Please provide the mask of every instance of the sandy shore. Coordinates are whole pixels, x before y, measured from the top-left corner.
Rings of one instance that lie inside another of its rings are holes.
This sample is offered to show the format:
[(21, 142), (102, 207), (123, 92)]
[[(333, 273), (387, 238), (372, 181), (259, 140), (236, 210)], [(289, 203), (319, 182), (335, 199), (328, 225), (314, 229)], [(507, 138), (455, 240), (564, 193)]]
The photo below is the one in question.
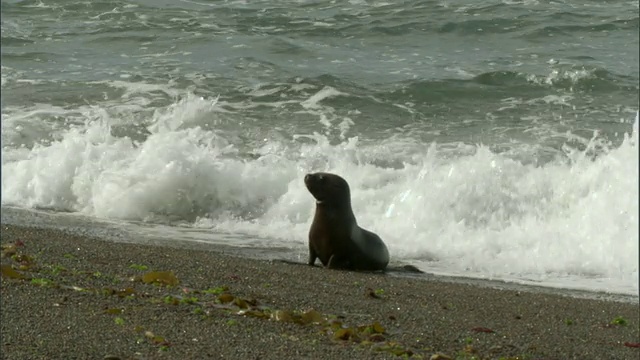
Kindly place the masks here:
[(636, 359), (640, 356), (639, 319), (638, 304), (575, 298), (539, 292), (504, 290), (448, 282), (329, 270), (321, 268), (241, 258), (214, 251), (117, 243), (75, 236), (58, 231), (2, 225), (2, 359), (199, 359), (212, 358), (247, 359), (384, 359), (410, 355), (418, 358), (469, 359)]

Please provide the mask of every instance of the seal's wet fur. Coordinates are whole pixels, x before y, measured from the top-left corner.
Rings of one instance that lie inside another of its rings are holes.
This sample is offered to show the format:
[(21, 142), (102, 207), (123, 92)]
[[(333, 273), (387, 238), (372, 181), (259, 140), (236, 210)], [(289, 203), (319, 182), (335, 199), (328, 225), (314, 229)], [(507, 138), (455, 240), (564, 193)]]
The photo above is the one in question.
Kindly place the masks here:
[(379, 236), (358, 226), (351, 207), (350, 190), (347, 181), (338, 175), (327, 173), (314, 173), (306, 175), (304, 181), (307, 188), (316, 200), (316, 212), (309, 233), (309, 259), (308, 264), (313, 266), (316, 259), (320, 259), (321, 263), (328, 268), (339, 269), (372, 271), (385, 270), (389, 261), (389, 254), (386, 246)]

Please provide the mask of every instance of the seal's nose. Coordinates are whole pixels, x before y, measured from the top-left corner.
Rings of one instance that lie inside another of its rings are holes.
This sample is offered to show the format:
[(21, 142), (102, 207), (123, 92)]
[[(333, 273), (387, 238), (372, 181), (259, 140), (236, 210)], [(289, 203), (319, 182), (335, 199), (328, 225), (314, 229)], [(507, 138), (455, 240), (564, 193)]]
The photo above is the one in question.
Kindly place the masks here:
[(307, 183), (311, 180), (311, 176), (313, 175), (309, 174), (306, 174), (304, 178), (304, 182)]

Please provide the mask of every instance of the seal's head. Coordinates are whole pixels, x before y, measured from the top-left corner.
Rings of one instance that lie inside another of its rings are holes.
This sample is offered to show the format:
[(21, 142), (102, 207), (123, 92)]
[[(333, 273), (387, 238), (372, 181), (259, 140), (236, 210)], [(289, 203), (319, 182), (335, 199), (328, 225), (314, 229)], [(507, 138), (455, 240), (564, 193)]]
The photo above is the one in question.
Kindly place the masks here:
[(336, 205), (337, 206), (346, 205), (350, 206), (350, 193), (349, 186), (346, 180), (335, 174), (319, 172), (305, 175), (304, 181), (307, 188), (316, 199), (318, 204)]

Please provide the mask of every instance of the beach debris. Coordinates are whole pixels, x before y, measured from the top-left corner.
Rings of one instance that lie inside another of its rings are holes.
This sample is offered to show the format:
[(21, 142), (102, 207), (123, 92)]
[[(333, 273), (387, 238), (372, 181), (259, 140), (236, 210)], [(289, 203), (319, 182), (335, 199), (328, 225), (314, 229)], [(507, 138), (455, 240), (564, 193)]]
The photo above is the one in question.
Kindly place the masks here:
[(325, 317), (320, 313), (315, 310), (311, 309), (301, 314), (301, 319), (304, 324), (320, 324), (325, 321)]
[(453, 358), (444, 354), (438, 353), (436, 353), (430, 357), (430, 360), (452, 360)]
[(143, 274), (141, 278), (142, 282), (147, 283), (151, 283), (163, 285), (168, 285), (172, 286), (176, 285), (180, 282), (172, 271), (151, 271)]
[(178, 297), (170, 295), (168, 295), (163, 298), (163, 302), (166, 304), (173, 305), (177, 305), (180, 303), (180, 299)]
[(163, 337), (155, 334), (151, 331), (147, 330), (144, 334), (146, 338), (150, 340), (153, 344), (158, 345), (161, 347), (168, 347), (172, 345)]
[(212, 294), (216, 295), (221, 294), (228, 291), (230, 289), (226, 286), (217, 286), (219, 287), (211, 288), (207, 289), (202, 291), (202, 293), (207, 294)]
[(117, 315), (122, 313), (123, 311), (123, 309), (119, 308), (111, 308), (109, 309), (105, 309), (104, 313), (109, 314)]
[(467, 344), (462, 350), (461, 352), (465, 354), (470, 354), (468, 355), (476, 354), (478, 353), (477, 349), (472, 346), (471, 344)]
[(491, 329), (484, 327), (477, 327), (470, 329), (475, 332), (492, 333), (494, 333), (495, 332)]
[(356, 337), (353, 328), (342, 328), (334, 332), (334, 339), (341, 340), (356, 340)]
[(17, 248), (25, 245), (21, 243), (17, 242), (12, 244), (6, 244), (2, 245), (2, 258), (11, 258), (15, 262), (19, 264), (19, 270), (28, 270), (32, 268), (35, 264), (33, 257), (19, 252)]
[(234, 296), (228, 293), (224, 293), (220, 295), (219, 295), (217, 299), (220, 303), (224, 304), (232, 302), (234, 300)]
[(629, 347), (636, 348), (640, 348), (640, 343), (625, 342), (624, 345), (624, 346)]
[[(305, 311), (275, 310), (259, 305), (257, 301), (234, 296), (226, 292), (215, 297), (214, 303), (208, 302), (192, 302), (199, 306), (213, 307), (228, 310), (238, 315), (266, 319), (270, 319), (274, 321), (293, 323), (301, 325), (308, 325), (312, 324), (322, 326), (325, 333), (331, 334), (333, 338), (337, 340), (361, 342), (384, 342), (385, 329), (380, 323), (376, 321), (371, 324), (354, 327), (345, 326), (337, 317), (328, 316), (321, 313), (314, 309), (310, 309)], [(182, 296), (171, 295), (166, 297), (164, 302), (176, 305), (184, 303)]]
[(28, 277), (23, 274), (13, 269), (11, 265), (4, 265), (4, 263), (1, 267), (1, 273), (2, 277), (10, 278), (15, 279), (25, 279)]
[(616, 316), (611, 322), (612, 325), (626, 326), (628, 322), (627, 321), (624, 317), (620, 316)]
[(444, 310), (452, 310), (454, 309), (454, 305), (451, 303), (447, 303), (445, 304), (441, 304), (441, 308)]
[(2, 245), (2, 257), (4, 258), (13, 256), (17, 251), (16, 246), (13, 244), (4, 244), (6, 245)]
[(47, 267), (53, 276), (54, 275), (58, 275), (63, 272), (66, 272), (67, 270), (64, 266), (58, 265), (48, 265)]
[(20, 240), (18, 240), (11, 244), (3, 244), (2, 247), (2, 257), (10, 257), (16, 253), (18, 247), (23, 247), (25, 243)]
[(32, 279), (31, 280), (31, 284), (41, 286), (47, 286), (54, 285), (54, 283), (52, 280), (45, 278), (34, 278)]
[[(173, 306), (192, 306), (194, 310), (190, 313), (203, 317), (210, 316), (213, 309), (220, 309), (239, 316), (258, 318), (269, 321), (287, 322), (305, 326), (318, 326), (321, 331), (335, 341), (355, 343), (379, 352), (386, 352), (395, 356), (409, 357), (422, 356), (407, 346), (388, 340), (386, 330), (378, 321), (358, 326), (351, 326), (345, 323), (343, 316), (339, 316), (324, 314), (314, 309), (302, 310), (272, 309), (260, 304), (255, 300), (232, 295), (227, 286), (212, 287), (204, 290), (191, 289), (186, 287), (173, 287), (180, 283), (173, 271), (151, 271), (136, 275), (132, 280), (146, 284), (168, 286), (170, 293), (159, 296), (142, 292), (137, 286), (122, 288), (66, 285), (58, 282), (61, 275), (65, 278), (80, 276), (82, 281), (98, 279), (102, 282), (113, 277), (98, 271), (84, 271), (70, 270), (58, 265), (45, 265), (46, 273), (53, 276), (53, 279), (28, 277), (14, 268), (17, 264), (12, 265), (2, 265), (2, 276), (6, 278), (29, 279), (32, 285), (53, 287), (61, 289), (96, 295), (125, 297), (148, 298), (151, 303), (163, 303)], [(167, 351), (173, 346), (165, 338), (139, 326), (134, 326), (135, 331), (145, 335), (137, 341), (148, 341), (157, 346), (159, 351)], [(115, 324), (127, 328), (125, 318), (121, 316), (125, 310), (121, 307), (100, 309), (104, 314), (112, 317)], [(10, 256), (13, 261), (26, 266), (33, 264), (33, 258), (15, 251)], [(380, 299), (384, 293), (383, 289), (366, 288), (365, 295)], [(136, 270), (147, 270), (145, 265), (130, 264), (130, 268)], [(230, 327), (238, 322), (231, 318), (227, 323)], [(395, 316), (390, 316), (390, 320), (396, 320)]]
[[(237, 315), (275, 321), (294, 323), (300, 325), (315, 325), (320, 327), (335, 340), (355, 342), (365, 346), (375, 346), (377, 351), (382, 351), (398, 356), (411, 357), (415, 352), (396, 343), (386, 341), (386, 329), (377, 321), (370, 324), (359, 326), (348, 326), (342, 322), (343, 317), (327, 315), (312, 309), (304, 311), (290, 310), (273, 310), (267, 307), (259, 305), (255, 299), (247, 299), (230, 294), (228, 286), (220, 286), (201, 291), (181, 288), (181, 293), (188, 296), (169, 294), (161, 298), (162, 302), (172, 305), (198, 306), (194, 313), (200, 315), (209, 315), (210, 311), (203, 308), (217, 308), (227, 310)], [(75, 286), (59, 285), (52, 280), (44, 278), (31, 279), (33, 284), (41, 286), (56, 286), (62, 289), (105, 295), (116, 295), (121, 298), (137, 295), (141, 297), (150, 296), (145, 294), (140, 294), (132, 287), (121, 289), (106, 287), (100, 289), (84, 288)], [(179, 281), (171, 271), (152, 271), (141, 276), (136, 279), (147, 284), (176, 285)], [(168, 350), (171, 345), (167, 340), (147, 330), (144, 336), (162, 351)], [(108, 315), (115, 315), (114, 322), (118, 325), (125, 326), (125, 319), (119, 316), (125, 311), (121, 308), (107, 308), (102, 311)], [(2, 265), (3, 276), (23, 279), (24, 275), (18, 272), (8, 265)], [(214, 295), (213, 300), (199, 299), (193, 296), (195, 294)], [(228, 325), (233, 325), (237, 321), (230, 319)], [(138, 332), (146, 331), (141, 327), (136, 326)]]
[(139, 264), (133, 264), (129, 265), (129, 268), (136, 270), (143, 271), (148, 270), (148, 266)]
[(404, 347), (400, 344), (396, 342), (388, 342), (384, 344), (375, 348), (376, 351), (382, 352), (386, 352), (396, 356), (407, 357), (411, 357), (415, 354), (413, 351)]
[(116, 295), (121, 298), (127, 297), (128, 296), (132, 296), (136, 293), (135, 289), (131, 288), (132, 287), (128, 287), (124, 289), (103, 288), (101, 292), (105, 295)]
[(33, 262), (33, 258), (31, 256), (24, 254), (17, 254), (17, 253), (11, 256), (11, 257), (15, 262), (22, 263), (29, 263)]
[(374, 342), (383, 342), (385, 339), (384, 335), (385, 331), (384, 327), (377, 321), (369, 325), (365, 325), (356, 327), (347, 327), (342, 322), (335, 320), (330, 321), (325, 321), (323, 324), (328, 332), (333, 332), (333, 337), (335, 340), (352, 341), (366, 344)]
[(180, 303), (183, 304), (197, 304), (199, 303), (199, 299), (197, 297), (193, 296), (188, 296), (190, 297), (183, 297), (180, 299)]
[(384, 290), (380, 291), (376, 290), (375, 292), (372, 288), (366, 288), (365, 291), (366, 296), (376, 299), (382, 299), (381, 294), (384, 293)]

